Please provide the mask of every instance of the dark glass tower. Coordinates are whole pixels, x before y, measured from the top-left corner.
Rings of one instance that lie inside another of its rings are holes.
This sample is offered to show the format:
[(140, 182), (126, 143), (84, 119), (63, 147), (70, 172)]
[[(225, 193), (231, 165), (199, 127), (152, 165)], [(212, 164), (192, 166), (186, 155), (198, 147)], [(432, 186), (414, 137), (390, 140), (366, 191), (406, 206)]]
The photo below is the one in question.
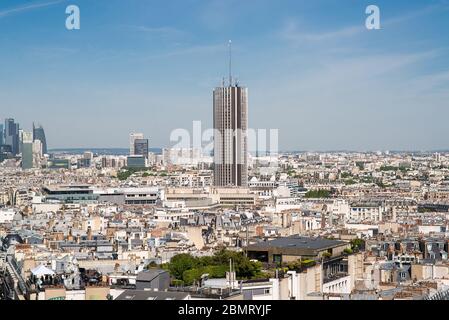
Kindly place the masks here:
[(149, 140), (147, 139), (135, 139), (134, 142), (134, 155), (140, 155), (144, 157), (144, 158), (148, 158), (149, 148)]
[(42, 145), (42, 152), (43, 154), (47, 154), (47, 145), (45, 133), (44, 128), (40, 125), (36, 127), (34, 123), (33, 124), (33, 140), (37, 140), (41, 141)]
[(4, 128), (3, 124), (0, 124), (0, 146), (4, 145)]
[(11, 146), (11, 151), (14, 156), (16, 156), (19, 152), (19, 124), (14, 122), (14, 119), (10, 118), (9, 119), (5, 119), (5, 139), (4, 144), (7, 145)]

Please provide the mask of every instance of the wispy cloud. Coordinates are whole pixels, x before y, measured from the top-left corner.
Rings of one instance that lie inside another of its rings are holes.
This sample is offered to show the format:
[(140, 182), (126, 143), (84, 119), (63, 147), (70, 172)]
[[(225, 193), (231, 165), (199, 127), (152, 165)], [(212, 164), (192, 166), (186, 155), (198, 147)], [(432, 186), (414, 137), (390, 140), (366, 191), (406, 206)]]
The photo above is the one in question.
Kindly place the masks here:
[[(343, 39), (357, 36), (366, 31), (364, 24), (343, 27), (339, 29), (332, 30), (314, 33), (308, 33), (301, 31), (296, 20), (288, 20), (284, 25), (280, 33), (281, 38), (282, 38), (293, 43), (317, 43)], [(390, 19), (381, 20), (381, 28), (384, 29), (396, 24), (402, 23), (422, 16), (443, 10), (444, 11), (449, 10), (449, 6), (443, 2), (435, 5), (430, 5), (419, 10), (409, 12), (396, 17), (388, 18)], [(382, 11), (381, 16), (382, 18)]]
[(43, 46), (39, 47), (31, 47), (26, 50), (27, 54), (31, 57), (39, 59), (45, 59), (52, 60), (56, 58), (65, 58), (70, 55), (76, 54), (80, 52), (80, 48), (73, 48), (57, 46)]
[(411, 11), (409, 12), (396, 17), (391, 18), (382, 23), (383, 26), (386, 27), (408, 21), (425, 15), (434, 13), (435, 12), (448, 11), (449, 9), (449, 3), (445, 1), (446, 2), (437, 3), (439, 4), (430, 5), (419, 10)]
[(181, 56), (198, 56), (214, 54), (221, 52), (226, 52), (226, 46), (222, 44), (211, 44), (209, 45), (191, 45), (189, 46), (179, 45), (167, 51), (147, 56), (143, 58), (144, 61), (155, 59), (167, 58)]
[(403, 89), (412, 92), (414, 97), (426, 97), (430, 95), (437, 96), (443, 96), (447, 99), (449, 96), (449, 70), (444, 70), (444, 71), (427, 74), (410, 79), (404, 87)]
[(341, 38), (354, 36), (364, 31), (364, 26), (355, 26), (345, 27), (337, 30), (329, 31), (318, 33), (305, 33), (300, 31), (296, 22), (292, 21), (288, 21), (281, 32), (282, 38), (289, 41), (298, 42), (318, 42)]
[(138, 26), (127, 26), (128, 28), (145, 33), (157, 36), (170, 37), (184, 36), (188, 33), (184, 31), (173, 27), (167, 26), (158, 27)]
[(158, 52), (146, 51), (131, 51), (127, 50), (123, 51), (115, 50), (105, 50), (97, 51), (98, 56), (90, 61), (96, 63), (108, 61), (129, 61), (141, 63), (157, 60), (170, 59), (183, 56), (188, 57), (201, 57), (208, 56), (212, 54), (222, 53), (225, 54), (227, 49), (226, 45), (221, 44), (201, 45), (190, 45), (178, 43), (174, 43), (169, 47), (167, 47)]
[[(263, 98), (253, 97), (260, 113), (269, 112), (272, 105), (278, 103), (281, 96), (283, 113), (273, 113), (269, 121), (258, 115), (253, 113), (253, 122), (267, 123), (281, 129), (282, 145), (300, 145), (296, 148), (315, 149), (318, 143), (321, 149), (331, 148), (346, 148), (348, 137), (351, 137), (351, 148), (362, 150), (369, 148), (377, 149), (408, 148), (429, 148), (432, 142), (435, 147), (444, 146), (444, 140), (431, 140), (437, 129), (429, 129), (423, 134), (422, 123), (429, 122), (443, 124), (442, 116), (447, 114), (446, 108), (448, 96), (449, 70), (420, 76), (422, 66), (445, 53), (439, 49), (415, 53), (390, 53), (363, 55), (358, 57), (335, 60), (331, 57), (310, 58), (307, 63), (313, 68), (302, 72), (292, 73), (277, 79), (276, 91), (263, 90), (265, 83), (253, 84), (254, 90), (264, 91)], [(310, 137), (315, 128), (321, 128), (329, 133), (313, 142), (306, 139), (297, 139), (298, 136)], [(284, 117), (288, 114), (301, 114), (297, 117)], [(295, 135), (287, 134), (294, 131)], [(324, 109), (326, 116), (322, 117)]]
[(179, 55), (200, 54), (207, 54), (219, 52), (225, 52), (226, 48), (226, 45), (220, 44), (212, 44), (210, 45), (197, 45), (186, 47), (180, 48), (167, 53), (166, 55), (171, 56)]
[(2, 18), (8, 16), (12, 14), (17, 14), (26, 11), (28, 11), (44, 7), (46, 7), (64, 2), (66, 0), (54, 0), (56, 1), (52, 1), (40, 3), (36, 3), (24, 5), (14, 8), (4, 10), (0, 11), (0, 18)]

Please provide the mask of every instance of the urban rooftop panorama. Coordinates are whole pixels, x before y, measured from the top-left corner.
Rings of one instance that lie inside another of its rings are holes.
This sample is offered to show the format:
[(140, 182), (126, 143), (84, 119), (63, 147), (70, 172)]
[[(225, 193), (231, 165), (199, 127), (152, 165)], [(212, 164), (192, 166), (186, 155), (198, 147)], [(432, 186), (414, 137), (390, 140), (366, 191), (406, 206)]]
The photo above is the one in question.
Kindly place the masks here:
[[(155, 298), (184, 300), (207, 299), (255, 300), (400, 299), (445, 299), (449, 282), (448, 240), (449, 208), (449, 153), (422, 153), (356, 152), (283, 154), (255, 156), (249, 154), (244, 164), (222, 163), (217, 166), (215, 157), (194, 148), (163, 148), (160, 153), (149, 152), (149, 140), (139, 133), (130, 133), (128, 155), (58, 152), (43, 153), (42, 146), (47, 144), (43, 127), (35, 127), (34, 134), (20, 131), (18, 137), (5, 137), (4, 141), (20, 141), (15, 155), (14, 146), (3, 144), (0, 172), (1, 298), (38, 300), (61, 299), (74, 300), (105, 299), (118, 300)], [(304, 279), (317, 276), (322, 280), (312, 285)], [(12, 119), (7, 119), (5, 128), (18, 127)], [(238, 173), (242, 166), (247, 169), (246, 175)], [(282, 286), (293, 287), (293, 291), (282, 290)]]
[[(149, 2), (131, 1), (127, 5), (115, 0), (95, 19), (99, 6), (92, 1), (25, 1), (0, 5), (0, 30), (9, 25), (7, 36), (0, 36), (10, 53), (0, 52), (0, 63), (17, 71), (9, 78), (0, 73), (0, 216), (0, 300), (203, 300), (221, 300), (226, 303), (286, 300), (449, 300), (449, 149), (447, 120), (449, 95), (447, 44), (437, 32), (448, 26), (448, 1), (429, 1), (429, 6), (417, 1), (369, 4), (359, 1), (352, 7), (327, 1), (336, 16), (321, 15), (326, 2), (288, 2), (288, 8), (275, 10), (275, 2), (265, 1), (241, 4), (240, 11), (230, 18), (227, 6), (235, 1), (190, 1), (194, 11), (183, 16), (184, 0), (175, 8), (159, 4), (148, 14)], [(423, 29), (415, 35), (402, 24), (420, 20)], [(254, 10), (253, 28), (243, 24)], [(44, 19), (33, 29), (27, 18)], [(57, 74), (71, 65), (73, 76)], [(306, 16), (324, 22), (320, 27)], [(121, 47), (114, 42), (124, 36)], [(364, 41), (377, 44), (375, 50)], [(22, 91), (31, 82), (30, 92)]]

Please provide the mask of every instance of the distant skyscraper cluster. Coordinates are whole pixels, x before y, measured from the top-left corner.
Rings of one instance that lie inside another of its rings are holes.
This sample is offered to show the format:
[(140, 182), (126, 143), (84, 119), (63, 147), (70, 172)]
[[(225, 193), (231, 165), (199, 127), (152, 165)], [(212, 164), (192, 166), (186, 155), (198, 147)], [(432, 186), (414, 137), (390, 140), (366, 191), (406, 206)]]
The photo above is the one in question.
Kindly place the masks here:
[(33, 122), (33, 132), (28, 132), (21, 129), (19, 123), (16, 123), (13, 118), (6, 118), (4, 124), (0, 124), (0, 163), (2, 161), (20, 156), (22, 160), (21, 165), (23, 169), (29, 169), (35, 167), (37, 160), (41, 158), (45, 154), (47, 154), (47, 145), (44, 128), (40, 125), (36, 127)]

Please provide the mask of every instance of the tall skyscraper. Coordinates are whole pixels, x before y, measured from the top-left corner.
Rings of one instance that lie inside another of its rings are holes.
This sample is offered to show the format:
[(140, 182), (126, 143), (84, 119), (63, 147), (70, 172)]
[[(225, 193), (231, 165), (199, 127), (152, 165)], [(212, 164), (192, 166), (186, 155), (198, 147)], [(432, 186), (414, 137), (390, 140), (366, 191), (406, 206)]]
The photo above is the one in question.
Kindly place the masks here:
[(135, 146), (134, 144), (136, 139), (144, 139), (144, 137), (143, 133), (131, 133), (130, 136), (130, 141), (129, 139), (130, 146), (129, 144), (130, 151), (129, 153), (131, 156), (134, 155), (135, 150)]
[(33, 124), (33, 140), (37, 140), (41, 141), (42, 145), (42, 152), (43, 154), (47, 154), (47, 145), (45, 133), (44, 128), (40, 124), (36, 127), (34, 123)]
[(43, 154), (42, 147), (42, 142), (39, 140), (33, 140), (33, 153), (36, 157), (41, 158)]
[(11, 151), (14, 156), (18, 154), (19, 152), (19, 124), (14, 122), (14, 119), (10, 118), (9, 119), (5, 119), (5, 139), (4, 144), (7, 145), (11, 146)]
[(22, 148), (21, 146), (22, 154), (22, 169), (29, 169), (33, 168), (33, 134), (30, 132), (23, 132), (22, 137)]
[(238, 83), (233, 84), (231, 69), (231, 55), (230, 53), (229, 74), (229, 85), (225, 86), (224, 81), (222, 86), (214, 89), (213, 96), (214, 150), (214, 186), (241, 186), (246, 187), (248, 178), (247, 165), (247, 113), (247, 99), (248, 97), (247, 88), (238, 86)]
[(11, 147), (6, 145), (4, 143), (4, 137), (5, 135), (4, 128), (3, 124), (0, 124), (0, 163), (4, 161), (8, 156), (8, 154), (7, 149)]
[(18, 140), (19, 140), (18, 144), (19, 148), (17, 152), (19, 155), (22, 151), (23, 137), (24, 130), (20, 128), (19, 129)]
[(4, 128), (3, 124), (0, 124), (0, 145), (1, 147), (4, 143)]
[(148, 158), (149, 146), (149, 140), (147, 139), (135, 139), (134, 144), (134, 155), (140, 155), (146, 158)]

